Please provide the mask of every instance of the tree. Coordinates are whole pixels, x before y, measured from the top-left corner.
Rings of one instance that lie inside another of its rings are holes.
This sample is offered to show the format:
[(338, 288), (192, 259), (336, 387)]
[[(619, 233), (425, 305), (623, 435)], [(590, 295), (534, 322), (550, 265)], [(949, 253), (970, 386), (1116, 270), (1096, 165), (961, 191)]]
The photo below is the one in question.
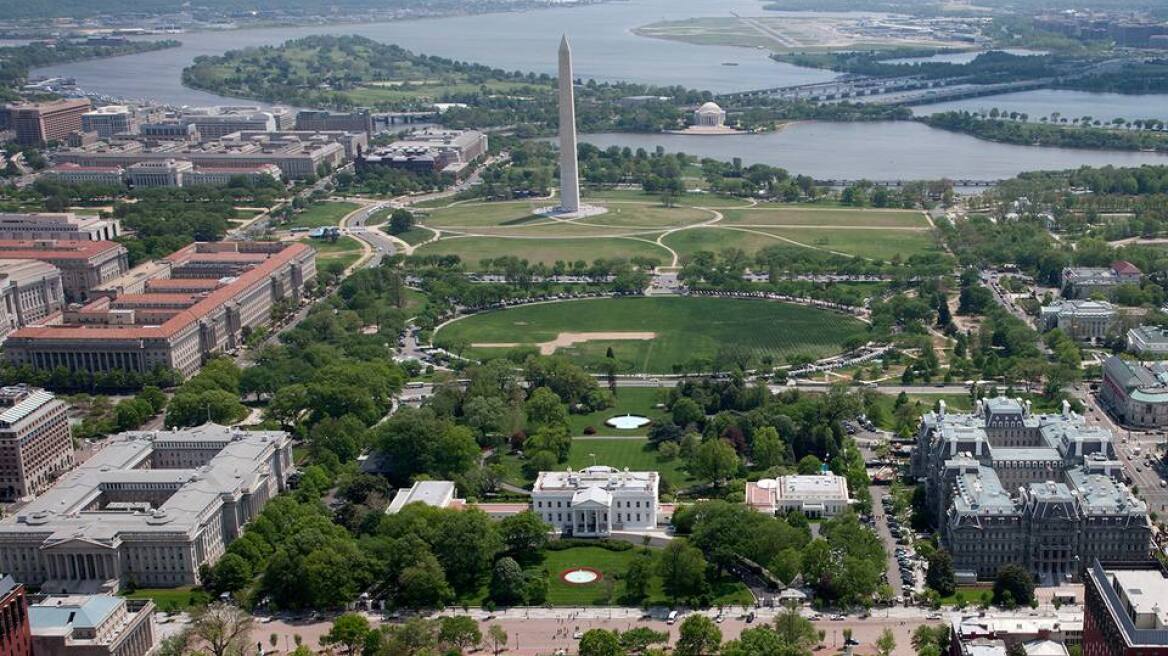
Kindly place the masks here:
[(626, 652), (620, 641), (617, 632), (601, 629), (590, 629), (583, 634), (578, 645), (578, 656), (625, 656)]
[(508, 635), (505, 629), (501, 625), (493, 624), (488, 629), (488, 640), (491, 644), (493, 652), (496, 656), (505, 648), (508, 642)]
[(705, 417), (704, 410), (694, 401), (688, 397), (680, 397), (673, 405), (671, 410), (673, 422), (677, 425), (683, 428), (691, 424), (700, 423)]
[(891, 656), (892, 653), (896, 646), (895, 636), (890, 628), (885, 628), (876, 642), (877, 652), (879, 656)]
[(410, 608), (440, 608), (454, 599), (454, 592), (447, 580), (443, 568), (434, 555), (427, 551), (420, 555), (415, 563), (403, 569), (397, 578), (399, 602)]
[(554, 391), (547, 387), (541, 387), (534, 390), (525, 405), (529, 424), (533, 427), (558, 427), (567, 425), (567, 412), (561, 399)]
[(810, 653), (811, 649), (819, 642), (818, 633), (813, 623), (801, 615), (794, 605), (788, 607), (777, 615), (774, 622), (775, 632), (781, 644), (792, 652), (802, 654)]
[(1029, 572), (1021, 566), (1016, 564), (1009, 564), (1000, 568), (995, 579), (993, 589), (993, 600), (995, 604), (1009, 607), (1014, 604), (1021, 605), (1029, 605), (1034, 596), (1034, 582)]
[(389, 224), (389, 232), (393, 235), (399, 235), (405, 233), (413, 227), (414, 223), (414, 218), (412, 213), (402, 208), (398, 208), (393, 211), (390, 217)]
[(513, 558), (503, 557), (498, 560), (493, 568), (490, 584), (490, 596), (493, 601), (502, 605), (513, 605), (524, 602), (524, 593), (526, 582), (526, 577), (521, 567)]
[(823, 462), (813, 455), (807, 455), (798, 461), (797, 466), (798, 475), (811, 475), (818, 474), (821, 470)]
[(211, 578), (214, 590), (221, 592), (233, 592), (243, 589), (253, 578), (252, 568), (248, 561), (236, 553), (227, 553), (213, 566)]
[(440, 619), (438, 637), (439, 641), (456, 647), (461, 653), (477, 646), (482, 640), (482, 634), (478, 624), (473, 618), (465, 615), (445, 616)]
[(499, 532), (506, 550), (515, 558), (521, 560), (533, 558), (540, 552), (547, 543), (548, 533), (551, 527), (540, 519), (539, 515), (530, 510), (504, 518), (499, 524)]
[(782, 464), (784, 451), (782, 442), (776, 429), (771, 426), (764, 426), (757, 431), (754, 436), (752, 450), (752, 459), (755, 466), (760, 469), (768, 469)]
[(666, 632), (655, 631), (646, 627), (637, 627), (628, 630), (620, 634), (621, 645), (629, 652), (633, 654), (640, 654), (645, 653), (653, 644), (663, 644), (668, 642), (670, 635)]
[(666, 546), (657, 558), (657, 573), (662, 577), (664, 588), (676, 604), (678, 599), (701, 594), (705, 588), (705, 573), (707, 565), (705, 559), (700, 550), (688, 544), (683, 540), (675, 539)]
[(631, 561), (625, 573), (625, 589), (630, 601), (640, 602), (648, 596), (653, 565), (651, 553), (646, 552)]
[(364, 616), (354, 613), (347, 613), (338, 617), (333, 623), (328, 633), (322, 636), (321, 643), (326, 644), (338, 644), (343, 646), (347, 654), (355, 654), (359, 646), (363, 645), (370, 630), (369, 622)]
[(704, 615), (692, 614), (685, 618), (680, 626), (679, 637), (674, 652), (678, 656), (709, 656), (718, 653), (722, 638), (722, 633), (713, 620)]
[(952, 595), (956, 589), (956, 580), (952, 557), (948, 552), (943, 549), (939, 549), (928, 555), (927, 560), (926, 585), (936, 591), (940, 596), (945, 597)]
[(775, 557), (768, 567), (769, 571), (787, 586), (792, 583), (802, 568), (801, 552), (797, 549), (793, 547), (787, 547), (780, 551)]
[(245, 611), (233, 605), (220, 602), (216, 602), (196, 611), (192, 619), (192, 631), (195, 637), (204, 643), (211, 656), (231, 656), (242, 653), (250, 640), (250, 632), (253, 622), (252, 617)]
[(690, 472), (701, 480), (709, 481), (716, 486), (720, 486), (737, 472), (740, 462), (737, 454), (733, 446), (723, 439), (718, 438), (705, 441), (695, 451), (689, 463)]

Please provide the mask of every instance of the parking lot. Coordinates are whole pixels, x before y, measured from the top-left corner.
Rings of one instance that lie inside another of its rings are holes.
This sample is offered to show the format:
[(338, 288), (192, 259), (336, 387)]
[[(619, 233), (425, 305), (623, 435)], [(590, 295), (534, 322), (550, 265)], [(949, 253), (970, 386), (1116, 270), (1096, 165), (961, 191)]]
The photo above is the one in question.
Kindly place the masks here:
[[(884, 544), (888, 560), (886, 575), (888, 583), (902, 600), (907, 595), (922, 592), (924, 585), (924, 576), (923, 563), (918, 561), (910, 543), (911, 539), (909, 527), (901, 525), (900, 520), (891, 513), (891, 498), (887, 487), (874, 485), (869, 487), (873, 505), (872, 525)], [(898, 537), (897, 532), (904, 537)]]

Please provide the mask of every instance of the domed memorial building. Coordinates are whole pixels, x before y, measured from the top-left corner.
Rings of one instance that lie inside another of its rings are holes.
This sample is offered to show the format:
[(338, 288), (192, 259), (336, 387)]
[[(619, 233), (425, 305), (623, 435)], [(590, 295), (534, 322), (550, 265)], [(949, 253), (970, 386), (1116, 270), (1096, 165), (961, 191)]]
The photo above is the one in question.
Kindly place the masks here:
[(707, 102), (694, 111), (694, 125), (698, 127), (709, 128), (721, 128), (725, 126), (726, 112), (717, 104), (713, 102)]

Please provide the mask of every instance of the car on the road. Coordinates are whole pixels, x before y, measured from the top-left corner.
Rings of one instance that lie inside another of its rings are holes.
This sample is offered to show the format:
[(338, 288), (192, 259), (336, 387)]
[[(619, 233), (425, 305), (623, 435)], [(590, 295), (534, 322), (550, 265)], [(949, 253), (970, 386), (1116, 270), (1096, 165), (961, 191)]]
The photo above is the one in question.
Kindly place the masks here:
[(833, 621), (845, 621), (846, 619), (845, 615), (840, 614), (836, 614), (831, 617), (832, 622)]
[(926, 615), (926, 619), (931, 620), (938, 620), (942, 619), (942, 614), (938, 612), (933, 612)]
[(814, 621), (822, 620), (822, 614), (818, 613), (813, 613), (810, 617), (811, 620)]

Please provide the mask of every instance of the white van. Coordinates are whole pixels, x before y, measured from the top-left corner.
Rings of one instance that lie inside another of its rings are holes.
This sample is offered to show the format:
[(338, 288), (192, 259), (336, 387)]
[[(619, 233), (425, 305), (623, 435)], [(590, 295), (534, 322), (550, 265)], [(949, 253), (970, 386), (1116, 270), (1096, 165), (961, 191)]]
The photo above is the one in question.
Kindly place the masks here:
[(677, 619), (678, 615), (678, 611), (674, 610), (669, 613), (667, 620), (667, 624), (671, 625), (675, 623)]

